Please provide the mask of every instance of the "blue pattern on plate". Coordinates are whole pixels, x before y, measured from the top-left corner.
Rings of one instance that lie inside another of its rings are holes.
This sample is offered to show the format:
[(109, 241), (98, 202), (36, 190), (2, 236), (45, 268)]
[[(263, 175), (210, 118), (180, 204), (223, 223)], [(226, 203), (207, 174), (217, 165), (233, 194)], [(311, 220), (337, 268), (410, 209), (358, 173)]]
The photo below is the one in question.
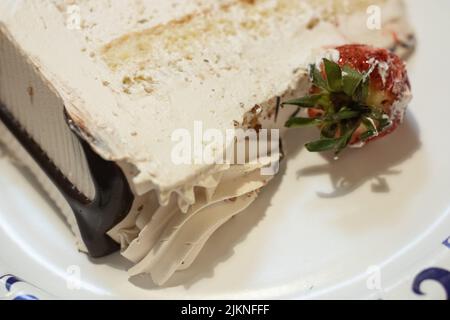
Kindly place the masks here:
[[(444, 289), (446, 293), (447, 300), (450, 300), (450, 271), (442, 268), (438, 268), (434, 267), (435, 268), (429, 268), (421, 272), (414, 280), (413, 285), (413, 292), (419, 295), (424, 295), (420, 288), (422, 283), (425, 281), (430, 280), (438, 282)], [(450, 236), (442, 244), (448, 248), (450, 248)]]
[(444, 246), (448, 247), (449, 249), (450, 247), (450, 237), (443, 242)]
[(13, 300), (39, 300), (38, 298), (32, 295), (19, 295), (15, 297), (14, 296)]
[(415, 279), (413, 285), (413, 290), (416, 294), (420, 295), (424, 295), (420, 288), (421, 285), (424, 281), (431, 280), (435, 281), (442, 285), (442, 286), (446, 292), (447, 300), (450, 300), (450, 271), (440, 268), (430, 268), (421, 272)]
[(12, 300), (39, 300), (37, 297), (31, 294), (26, 293), (22, 292), (14, 292), (13, 290), (13, 286), (18, 283), (26, 283), (26, 282), (19, 278), (15, 276), (10, 274), (5, 274), (7, 275), (0, 276), (0, 284), (2, 284), (6, 290), (6, 292), (11, 293)]
[(21, 282), (22, 282), (22, 280), (12, 275), (7, 275), (0, 277), (0, 279), (7, 277), (8, 277), (5, 282), (5, 287), (7, 291), (11, 291), (12, 286), (16, 283)]

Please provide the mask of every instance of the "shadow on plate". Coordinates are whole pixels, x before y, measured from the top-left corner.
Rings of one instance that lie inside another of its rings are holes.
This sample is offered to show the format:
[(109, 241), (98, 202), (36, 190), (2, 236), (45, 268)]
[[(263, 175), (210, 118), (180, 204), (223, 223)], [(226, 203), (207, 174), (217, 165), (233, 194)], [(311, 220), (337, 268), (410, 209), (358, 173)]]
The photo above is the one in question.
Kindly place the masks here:
[(32, 172), (28, 168), (24, 166), (11, 154), (6, 146), (0, 143), (0, 158), (5, 156), (9, 159), (11, 164), (16, 168), (18, 173), (26, 180), (41, 197), (52, 210), (52, 211), (56, 212), (70, 231), (70, 228), (69, 224), (60, 210), (55, 203), (48, 195), (45, 191), (42, 186)]
[(332, 198), (345, 196), (356, 190), (367, 182), (372, 182), (371, 187), (373, 192), (378, 193), (386, 193), (390, 191), (388, 177), (392, 175), (399, 175), (401, 171), (393, 168), (412, 157), (421, 147), (419, 127), (413, 115), (408, 113), (404, 124), (395, 132), (379, 141), (375, 141), (360, 149), (352, 149), (346, 150), (338, 160), (334, 159), (333, 154), (322, 154), (328, 163), (304, 168), (297, 172), (298, 178), (308, 176), (329, 175), (333, 190), (331, 193), (317, 192), (318, 196), (322, 198)]

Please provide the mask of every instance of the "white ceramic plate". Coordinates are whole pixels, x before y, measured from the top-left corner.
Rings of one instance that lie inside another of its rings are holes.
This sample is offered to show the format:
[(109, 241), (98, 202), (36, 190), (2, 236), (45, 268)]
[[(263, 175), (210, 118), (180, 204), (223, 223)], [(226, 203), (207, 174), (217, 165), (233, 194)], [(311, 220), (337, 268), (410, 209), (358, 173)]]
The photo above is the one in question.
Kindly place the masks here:
[(279, 176), (264, 190), (259, 199), (249, 210), (235, 218), (215, 234), (191, 269), (178, 275), (165, 288), (157, 288), (144, 277), (128, 280), (126, 271), (128, 264), (119, 254), (93, 262), (75, 249), (72, 235), (54, 208), (26, 172), (18, 169), (5, 157), (0, 159), (0, 272), (16, 275), (27, 282), (19, 282), (12, 276), (2, 276), (0, 292), (11, 298), (28, 294), (40, 298), (142, 298), (146, 299), (207, 298), (366, 298), (446, 299), (450, 292), (450, 145), (448, 132), (450, 125), (450, 61), (449, 57), (450, 2), (446, 0), (422, 1), (410, 0), (410, 14), (418, 35), (418, 49), (408, 64), (415, 96), (405, 124), (394, 134), (361, 150), (348, 151), (339, 161), (332, 161), (320, 155), (307, 153), (301, 146), (315, 133), (290, 132), (287, 149), (288, 157)]

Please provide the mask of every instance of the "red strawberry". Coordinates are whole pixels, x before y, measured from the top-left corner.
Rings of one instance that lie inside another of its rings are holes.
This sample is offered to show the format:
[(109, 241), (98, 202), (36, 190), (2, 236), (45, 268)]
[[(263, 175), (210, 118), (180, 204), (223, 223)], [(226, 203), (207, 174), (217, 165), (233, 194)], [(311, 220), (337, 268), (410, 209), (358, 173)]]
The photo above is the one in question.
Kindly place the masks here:
[(309, 96), (284, 103), (286, 105), (295, 105), (301, 108), (308, 108), (309, 119), (294, 116), (286, 123), (286, 127), (318, 126), (322, 131), (320, 140), (307, 144), (308, 151), (317, 151), (334, 150), (337, 154), (349, 145), (364, 144), (372, 140), (382, 137), (396, 129), (403, 118), (405, 110), (397, 110), (395, 103), (411, 90), (404, 62), (396, 55), (384, 49), (379, 49), (363, 45), (347, 45), (335, 48), (339, 53), (339, 61), (323, 60), (320, 66), (311, 65), (311, 76), (313, 85)]

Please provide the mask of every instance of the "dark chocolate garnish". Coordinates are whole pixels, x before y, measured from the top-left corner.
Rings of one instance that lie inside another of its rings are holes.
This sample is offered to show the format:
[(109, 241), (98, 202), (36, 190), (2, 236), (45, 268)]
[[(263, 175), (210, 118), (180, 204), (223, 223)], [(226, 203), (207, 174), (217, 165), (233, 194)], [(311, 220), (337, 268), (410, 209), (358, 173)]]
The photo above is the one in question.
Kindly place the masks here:
[(274, 120), (275, 124), (277, 122), (280, 109), (281, 105), (281, 98), (282, 97), (278, 96), (276, 98), (275, 118)]
[[(88, 250), (89, 255), (95, 258), (107, 255), (118, 250), (120, 246), (105, 233), (126, 217), (132, 205), (134, 198), (126, 178), (120, 168), (113, 162), (105, 160), (93, 151), (87, 142), (73, 132), (78, 139), (83, 149), (95, 189), (95, 199), (90, 199), (80, 192), (64, 175), (42, 149), (25, 130), (4, 105), (0, 103), (0, 119), (9, 130), (51, 180), (65, 198), (72, 209), (79, 227), (82, 238)], [(66, 114), (66, 121), (70, 120)]]

